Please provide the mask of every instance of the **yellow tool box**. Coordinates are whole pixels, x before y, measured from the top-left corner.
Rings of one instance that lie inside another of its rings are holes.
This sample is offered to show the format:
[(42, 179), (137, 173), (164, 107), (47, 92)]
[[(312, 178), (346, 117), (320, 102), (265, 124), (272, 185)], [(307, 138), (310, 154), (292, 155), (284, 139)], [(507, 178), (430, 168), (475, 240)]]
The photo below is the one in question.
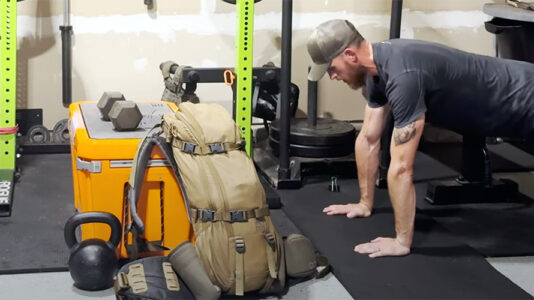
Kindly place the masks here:
[[(100, 211), (112, 213), (125, 224), (125, 203), (130, 170), (140, 139), (144, 137), (153, 126), (160, 123), (162, 114), (177, 110), (176, 106), (171, 103), (158, 101), (136, 102), (144, 117), (136, 130), (120, 132), (114, 130), (111, 122), (102, 120), (101, 115), (94, 101), (87, 101), (70, 104), (69, 127), (73, 176), (75, 209), (79, 212)], [(185, 204), (178, 184), (171, 168), (159, 149), (155, 149), (149, 162), (139, 200), (138, 213), (145, 224), (145, 237), (147, 241), (161, 241), (163, 246), (172, 249), (183, 241), (193, 239), (193, 232), (189, 222)], [(83, 240), (93, 238), (108, 240), (110, 235), (110, 227), (105, 224), (83, 224), (81, 228)], [(128, 258), (124, 237), (117, 251), (121, 258)], [(131, 233), (128, 240), (131, 245)], [(160, 252), (155, 254), (168, 254)]]

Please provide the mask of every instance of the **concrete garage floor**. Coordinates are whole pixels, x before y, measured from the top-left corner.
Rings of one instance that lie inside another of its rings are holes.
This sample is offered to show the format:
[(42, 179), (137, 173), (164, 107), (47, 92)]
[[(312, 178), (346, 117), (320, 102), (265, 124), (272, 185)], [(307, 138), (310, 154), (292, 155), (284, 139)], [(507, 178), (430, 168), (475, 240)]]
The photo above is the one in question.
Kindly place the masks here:
[[(69, 272), (52, 272), (50, 273), (40, 273), (5, 275), (0, 275), (0, 300), (21, 300), (32, 299), (55, 300), (65, 299), (72, 300), (95, 299), (115, 299), (114, 293), (112, 289), (96, 292), (85, 292), (74, 287)], [(288, 293), (280, 299), (353, 299), (332, 273), (324, 278), (319, 280), (310, 280), (296, 285), (290, 288)], [(534, 297), (534, 256), (526, 256), (524, 257), (511, 257), (487, 258), (488, 262), (497, 270)], [(521, 192), (534, 199), (534, 172), (530, 173), (517, 173), (495, 174), (495, 177), (511, 177), (519, 183)], [(287, 234), (293, 232), (299, 232), (298, 228), (289, 220), (281, 210), (272, 210), (273, 221), (281, 234)]]
[[(54, 273), (41, 273), (6, 275), (0, 275), (0, 299), (11, 300), (41, 299), (46, 300), (61, 300), (106, 299), (111, 300), (116, 298), (112, 289), (96, 292), (87, 292), (74, 288), (69, 272), (56, 272)], [(332, 273), (323, 278), (318, 280), (311, 280), (292, 286), (287, 294), (280, 299), (309, 299), (313, 300), (332, 299), (353, 299)], [(526, 257), (513, 257), (487, 258), (488, 262), (496, 269), (534, 297), (534, 256)], [(281, 225), (280, 231), (298, 231), (281, 210), (273, 210), (273, 219), (276, 223)], [(275, 296), (268, 299), (276, 299)]]

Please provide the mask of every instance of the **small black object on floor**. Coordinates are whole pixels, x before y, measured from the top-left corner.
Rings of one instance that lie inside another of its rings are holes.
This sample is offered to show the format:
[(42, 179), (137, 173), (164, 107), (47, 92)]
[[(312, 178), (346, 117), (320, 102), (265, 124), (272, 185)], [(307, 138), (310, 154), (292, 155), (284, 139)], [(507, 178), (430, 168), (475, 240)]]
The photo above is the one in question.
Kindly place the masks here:
[(69, 251), (64, 241), (63, 230), (65, 222), (74, 212), (72, 174), (70, 154), (41, 154), (39, 155), (23, 155), (18, 161), (21, 172), (21, 176), (16, 183), (11, 217), (5, 218), (0, 218), (0, 239), (2, 243), (0, 250), (0, 274), (64, 271), (68, 270), (67, 266)]

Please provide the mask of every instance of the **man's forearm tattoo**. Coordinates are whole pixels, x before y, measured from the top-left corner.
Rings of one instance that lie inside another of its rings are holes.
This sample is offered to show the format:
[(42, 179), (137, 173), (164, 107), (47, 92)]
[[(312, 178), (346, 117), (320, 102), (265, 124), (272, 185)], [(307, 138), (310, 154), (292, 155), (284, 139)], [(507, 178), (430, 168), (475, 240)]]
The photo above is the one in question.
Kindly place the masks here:
[(413, 122), (408, 125), (404, 127), (399, 129), (395, 128), (393, 132), (393, 138), (396, 146), (406, 143), (412, 139), (416, 134), (415, 122)]

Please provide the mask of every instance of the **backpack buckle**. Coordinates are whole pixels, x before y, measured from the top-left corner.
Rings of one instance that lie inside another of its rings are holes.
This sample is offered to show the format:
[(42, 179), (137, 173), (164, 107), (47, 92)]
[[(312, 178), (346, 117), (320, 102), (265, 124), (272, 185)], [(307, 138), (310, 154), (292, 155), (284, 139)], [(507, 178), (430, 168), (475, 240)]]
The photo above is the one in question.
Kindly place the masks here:
[(197, 145), (192, 143), (186, 142), (182, 142), (182, 151), (189, 154), (194, 154)]
[(200, 214), (201, 214), (201, 218), (202, 222), (213, 222), (214, 220), (215, 211), (213, 210), (199, 210)]
[(264, 234), (265, 239), (271, 248), (274, 250), (276, 245), (275, 242), (275, 236), (270, 232), (268, 232)]
[(246, 222), (247, 220), (245, 211), (241, 210), (240, 210), (229, 211), (230, 215), (230, 222)]
[(212, 143), (214, 144), (209, 144), (208, 146), (212, 154), (217, 154), (224, 153), (226, 152), (223, 143)]
[(241, 254), (245, 252), (246, 250), (244, 239), (240, 237), (236, 237), (235, 242), (235, 246), (236, 252), (237, 252)]

